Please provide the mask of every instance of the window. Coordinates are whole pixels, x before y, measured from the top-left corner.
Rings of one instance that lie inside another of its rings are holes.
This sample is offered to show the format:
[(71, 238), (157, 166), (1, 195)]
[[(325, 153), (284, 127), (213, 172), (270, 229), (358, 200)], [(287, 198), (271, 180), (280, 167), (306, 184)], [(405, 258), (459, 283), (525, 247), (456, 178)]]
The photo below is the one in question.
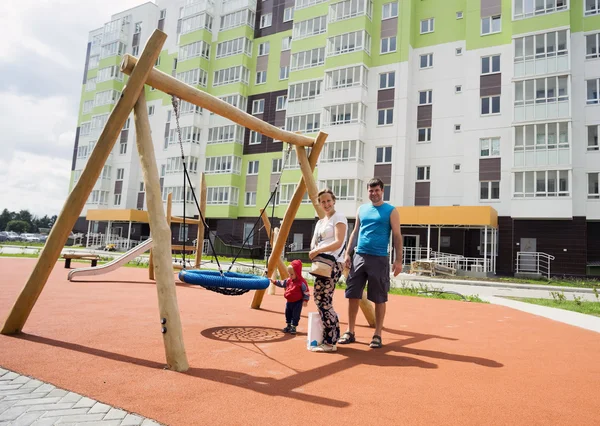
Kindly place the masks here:
[(96, 92), (94, 99), (94, 106), (100, 106), (104, 105), (113, 104), (117, 101), (120, 95), (120, 92), (113, 90), (105, 90), (107, 91)]
[(114, 194), (114, 205), (117, 206), (121, 205), (122, 194)]
[[(361, 50), (365, 50), (370, 55), (371, 37), (366, 31), (362, 31), (357, 31), (334, 36), (327, 39), (327, 56), (329, 57), (348, 53)], [(388, 40), (387, 46), (390, 48), (392, 42), (387, 39), (382, 39), (382, 48), (383, 46), (383, 40)], [(392, 44), (395, 50), (395, 38)]]
[[(182, 143), (192, 143), (199, 144), (201, 136), (201, 129), (195, 126), (187, 126), (185, 127), (181, 127), (181, 139)], [(170, 129), (168, 139), (168, 144), (175, 144), (179, 143), (177, 129)]]
[(565, 55), (568, 53), (567, 48), (567, 30), (556, 31), (528, 36), (515, 39), (515, 63), (548, 58)]
[(456, 13), (456, 17), (457, 21), (458, 19), (462, 19), (463, 17), (463, 12), (461, 11), (457, 11)]
[(500, 200), (500, 181), (481, 181), (480, 184), (480, 200)]
[(600, 13), (600, 0), (585, 0), (585, 16), (587, 16), (596, 15)]
[(189, 225), (187, 224), (180, 224), (179, 230), (179, 234), (178, 236), (179, 240), (177, 241), (188, 241), (189, 237), (188, 238)]
[(204, 87), (207, 87), (208, 74), (205, 70), (200, 68), (196, 68), (191, 70), (179, 73), (176, 74), (176, 78), (181, 81), (187, 84), (192, 85), (200, 85)]
[(161, 9), (163, 10), (160, 10), (159, 16), (159, 20), (165, 19), (166, 17), (166, 9)]
[(390, 164), (392, 161), (392, 148), (391, 146), (388, 146), (384, 147), (377, 147), (376, 150), (376, 159), (375, 163), (378, 164)]
[(388, 184), (384, 186), (383, 197), (383, 201), (388, 202), (386, 201), (390, 201), (391, 186)]
[(495, 55), (491, 56), (481, 57), (481, 74), (484, 75), (498, 73), (500, 72), (500, 55)]
[(245, 25), (250, 26), (254, 31), (255, 19), (255, 13), (251, 10), (246, 9), (224, 15), (221, 18), (220, 27), (219, 31), (223, 31), (229, 29), (234, 28)]
[(252, 106), (252, 114), (262, 114), (264, 111), (264, 107), (265, 101), (264, 99), (260, 99), (258, 100), (254, 100)]
[(324, 163), (337, 162), (350, 162), (363, 161), (364, 153), (364, 142), (355, 140), (351, 140), (347, 141), (342, 141), (328, 142), (325, 144), (324, 151), (321, 155), (320, 162)]
[(587, 35), (586, 38), (586, 59), (593, 59), (600, 58), (600, 32), (595, 34)]
[(434, 18), (428, 18), (430, 19), (421, 20), (420, 23), (420, 32), (421, 34), (432, 33), (434, 30)]
[(420, 55), (420, 63), (419, 65), (420, 69), (432, 68), (433, 64), (433, 53), (428, 53), (430, 54)]
[(239, 189), (234, 187), (207, 187), (207, 205), (238, 205)]
[[(297, 184), (282, 184), (280, 188), (279, 195), (274, 196), (276, 199), (279, 198), (279, 201), (276, 200), (276, 204), (284, 205), (290, 202), (294, 194)], [(303, 204), (307, 204), (312, 202), (308, 196), (308, 192), (305, 191), (304, 195), (301, 202)], [(339, 196), (338, 199), (339, 201)]]
[(566, 10), (568, 6), (568, 0), (514, 0), (514, 19), (520, 19), (527, 18), (539, 15), (556, 12), (557, 11)]
[[(241, 170), (241, 165), (242, 161), (241, 157), (229, 155), (228, 156), (224, 156), (206, 157), (205, 168), (205, 173), (210, 174), (240, 174)], [(168, 170), (168, 164), (167, 166), (167, 172)]]
[(282, 158), (275, 158), (277, 159), (272, 159), (272, 173), (277, 174), (277, 173), (281, 173), (282, 169), (282, 165), (283, 161)]
[(363, 181), (356, 179), (334, 179), (321, 181), (319, 187), (325, 187), (331, 189), (336, 195), (337, 200), (354, 200), (361, 201), (363, 198)]
[(453, 170), (455, 173), (460, 172), (461, 168), (461, 164), (457, 163), (456, 162), (453, 166)]
[(419, 181), (430, 181), (430, 166), (418, 166), (417, 169), (417, 176), (416, 180)]
[(378, 126), (389, 125), (393, 124), (393, 120), (394, 110), (393, 108), (389, 108), (387, 109), (382, 109), (378, 110)]
[(293, 7), (289, 7), (284, 9), (283, 20), (283, 22), (288, 22), (293, 20), (294, 9)]
[(530, 105), (535, 104), (560, 102), (569, 100), (568, 87), (568, 76), (560, 76), (556, 77), (548, 77), (515, 82), (515, 106)]
[(186, 156), (183, 162), (181, 158), (182, 157), (178, 156), (176, 157), (171, 157), (167, 159), (165, 170), (166, 174), (180, 173), (184, 171), (184, 164), (185, 162), (185, 167), (189, 172), (196, 173), (197, 171), (198, 157), (190, 157)]
[(381, 48), (380, 50), (381, 54), (396, 52), (396, 36), (390, 36), (392, 37), (382, 38), (381, 41)]
[(362, 65), (358, 65), (327, 72), (326, 75), (326, 86), (327, 90), (331, 90), (361, 85), (366, 86), (368, 75), (368, 70)]
[(289, 50), (291, 49), (292, 41), (292, 36), (288, 36), (283, 38), (282, 37), (282, 41), (281, 50), (284, 51)]
[(245, 206), (255, 206), (256, 204), (256, 192), (246, 192), (245, 195)]
[(276, 111), (279, 111), (286, 110), (287, 106), (287, 95), (282, 95), (284, 96), (278, 96), (276, 100)]
[(200, 29), (206, 29), (210, 31), (212, 30), (213, 18), (210, 14), (200, 13), (186, 18), (181, 21), (181, 34), (185, 34), (193, 32)]
[(353, 123), (365, 123), (365, 118), (366, 108), (364, 104), (359, 102), (355, 103), (330, 106), (325, 108), (326, 114), (326, 119), (328, 119), (328, 125), (332, 126)]
[(553, 123), (535, 124), (515, 127), (515, 152), (523, 151), (544, 150), (569, 147), (569, 138), (568, 134), (569, 127), (568, 122), (551, 122)]
[(262, 134), (259, 133), (255, 131), (250, 131), (249, 144), (251, 145), (260, 144), (262, 141)]
[(291, 61), (291, 65), (290, 70), (292, 71), (315, 67), (320, 66), (324, 64), (325, 56), (325, 47), (320, 47), (322, 48), (317, 48), (292, 54)]
[(280, 67), (279, 79), (281, 80), (285, 80), (289, 79), (289, 73), (290, 69), (289, 66), (282, 66), (284, 67)]
[(588, 199), (600, 199), (599, 183), (600, 173), (595, 172), (593, 173), (588, 173)]
[(591, 126), (587, 126), (587, 147), (588, 151), (598, 151), (599, 149), (598, 134), (599, 134), (600, 126), (598, 125), (589, 125)]
[(461, 130), (461, 124), (455, 124), (454, 127), (454, 131), (456, 132), (460, 132)]
[(366, 15), (371, 19), (372, 15), (373, 3), (371, 0), (347, 0), (330, 4), (329, 17), (330, 22), (334, 22), (352, 18), (361, 15)]
[(487, 17), (481, 18), (481, 35), (485, 35), (497, 33), (501, 32), (501, 15)]
[(485, 138), (480, 140), (480, 157), (484, 158), (485, 157), (500, 157), (500, 138)]
[(250, 175), (254, 175), (258, 174), (259, 170), (259, 161), (257, 160), (253, 160), (255, 161), (249, 161), (247, 170), (247, 174)]
[(431, 105), (432, 103), (432, 90), (429, 90), (425, 91), (419, 91), (419, 105)]
[(500, 114), (500, 97), (498, 94), (497, 96), (481, 97), (481, 115), (485, 115)]
[(234, 83), (241, 82), (248, 84), (249, 78), (249, 71), (246, 67), (242, 66), (235, 66), (229, 68), (218, 70), (214, 72), (213, 87)]
[[(178, 186), (174, 187), (162, 187), (162, 198), (163, 202), (166, 202), (169, 193), (173, 193), (172, 200), (173, 203), (184, 203), (184, 195), (183, 186)], [(194, 203), (194, 200), (192, 190), (186, 186), (185, 197), (185, 202), (190, 204)]]
[(458, 56), (462, 55), (462, 48), (458, 47), (460, 48), (456, 48), (455, 51), (455, 55)]
[(198, 57), (203, 57), (206, 59), (210, 59), (210, 44), (203, 41), (199, 41), (190, 44), (184, 45), (179, 48), (179, 53), (178, 58), (179, 62)]
[(258, 56), (268, 55), (270, 50), (270, 44), (267, 40), (267, 42), (261, 43), (259, 44), (258, 49)]
[(395, 86), (395, 71), (391, 71), (393, 72), (381, 73), (379, 76), (379, 89), (385, 89), (394, 88)]
[(320, 125), (321, 113), (312, 113), (310, 114), (291, 116), (286, 118), (286, 130), (293, 132), (309, 133), (318, 132), (320, 129)]
[(127, 150), (127, 142), (121, 142), (120, 145), (119, 154), (122, 155), (126, 154)]
[(317, 17), (293, 23), (293, 39), (296, 40), (320, 34), (327, 32), (327, 15)]
[(418, 142), (431, 142), (431, 127), (426, 127), (428, 128), (419, 128), (418, 131)]
[(115, 66), (111, 66), (99, 69), (96, 78), (96, 83), (112, 80), (116, 80), (121, 81), (123, 80), (123, 73), (121, 73), (119, 67)]
[[(203, 110), (202, 108), (189, 102), (185, 101), (181, 101), (180, 104), (180, 115), (193, 114), (202, 114)], [(170, 117), (168, 121), (169, 123), (170, 119)]]
[(152, 105), (148, 107), (148, 115), (150, 116), (154, 115), (155, 110), (155, 106), (153, 105)]
[(382, 20), (393, 18), (398, 16), (398, 3), (396, 2), (391, 2), (393, 3), (388, 3), (383, 5), (382, 8)]
[(547, 171), (534, 171), (516, 172), (514, 175), (514, 196), (519, 198), (542, 197), (570, 196), (569, 187), (569, 170), (549, 170)]
[[(87, 100), (89, 101), (84, 101), (82, 108), (82, 114), (86, 114), (90, 112), (93, 109), (94, 105), (94, 101), (92, 100)], [(90, 124), (91, 123), (87, 123), (88, 127)], [(89, 134), (89, 128), (87, 131), (88, 131)], [(83, 130), (80, 131), (83, 133)], [(82, 127), (83, 129), (83, 124)]]
[(207, 143), (209, 144), (226, 143), (230, 142), (243, 143), (245, 129), (238, 125), (225, 125), (227, 126), (212, 127), (208, 129), (208, 138)]
[(323, 80), (314, 80), (306, 82), (293, 84), (289, 85), (288, 94), (288, 102), (293, 102), (305, 100), (314, 99), (321, 95), (322, 90), (322, 86)]
[(257, 84), (257, 85), (266, 83), (267, 73), (267, 71), (260, 71), (256, 73), (256, 77), (255, 84)]
[(262, 29), (263, 28), (270, 27), (272, 24), (272, 13), (268, 13), (263, 15), (260, 17), (260, 26), (258, 26)]
[(217, 50), (216, 57), (217, 59), (221, 58), (235, 55), (243, 53), (251, 57), (252, 55), (253, 42), (245, 37), (240, 37), (235, 39), (221, 42), (217, 44)]
[(587, 105), (595, 104), (599, 104), (599, 93), (600, 79), (592, 79), (590, 80), (586, 80), (587, 90)]
[(455, 86), (455, 93), (457, 94), (462, 93), (462, 85), (459, 85)]

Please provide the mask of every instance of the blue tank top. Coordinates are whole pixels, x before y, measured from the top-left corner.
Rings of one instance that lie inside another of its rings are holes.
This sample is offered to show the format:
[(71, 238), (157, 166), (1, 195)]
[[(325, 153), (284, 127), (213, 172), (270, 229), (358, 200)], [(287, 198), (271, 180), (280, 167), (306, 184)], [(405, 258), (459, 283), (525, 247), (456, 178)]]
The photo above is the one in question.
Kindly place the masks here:
[(359, 210), (360, 230), (359, 228), (358, 242), (356, 252), (360, 254), (364, 254), (378, 256), (388, 256), (388, 248), (391, 230), (390, 216), (395, 207), (387, 203), (377, 206), (370, 204), (365, 204), (360, 206)]

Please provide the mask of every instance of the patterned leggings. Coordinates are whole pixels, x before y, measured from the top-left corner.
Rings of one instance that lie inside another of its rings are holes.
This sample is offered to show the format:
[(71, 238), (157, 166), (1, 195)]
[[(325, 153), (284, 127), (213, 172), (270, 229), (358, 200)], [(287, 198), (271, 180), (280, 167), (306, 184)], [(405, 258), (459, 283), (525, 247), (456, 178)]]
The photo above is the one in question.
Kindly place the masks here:
[(340, 332), (338, 316), (333, 307), (332, 302), (335, 286), (341, 276), (342, 270), (340, 263), (335, 263), (333, 267), (333, 278), (317, 277), (314, 284), (314, 301), (319, 310), (324, 329), (323, 333), (324, 343), (331, 344), (336, 344), (339, 338)]

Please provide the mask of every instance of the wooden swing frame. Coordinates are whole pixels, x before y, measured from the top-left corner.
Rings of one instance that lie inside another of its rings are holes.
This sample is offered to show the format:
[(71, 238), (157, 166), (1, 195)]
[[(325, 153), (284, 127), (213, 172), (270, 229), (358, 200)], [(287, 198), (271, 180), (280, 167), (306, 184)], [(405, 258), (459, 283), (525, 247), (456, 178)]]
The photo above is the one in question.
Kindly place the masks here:
[[(320, 131), (315, 139), (275, 127), (213, 96), (188, 85), (154, 68), (167, 36), (163, 31), (155, 30), (149, 39), (139, 59), (127, 54), (122, 58), (121, 71), (130, 77), (107, 121), (90, 157), (73, 189), (69, 194), (30, 276), (13, 305), (0, 330), (1, 334), (8, 335), (20, 333), (41, 293), (74, 225), (80, 214), (104, 166), (129, 115), (133, 109), (136, 132), (136, 141), (146, 188), (149, 222), (155, 242), (152, 254), (151, 276), (155, 275), (159, 309), (159, 321), (163, 336), (167, 366), (171, 370), (183, 372), (188, 370), (189, 366), (185, 350), (172, 264), (170, 226), (164, 210), (158, 172), (144, 91), (145, 84), (227, 118), (240, 125), (275, 139), (284, 141), (295, 146), (302, 176), (284, 215), (281, 225), (271, 242), (272, 248), (267, 267), (267, 275), (272, 278), (278, 269), (283, 278), (288, 274), (280, 258), (290, 230), (304, 195), (307, 191), (319, 218), (325, 217), (317, 199), (318, 190), (313, 174), (319, 156), (328, 135)], [(360, 305), (370, 325), (374, 324), (374, 307), (363, 298)], [(250, 307), (259, 310), (265, 290), (257, 290)], [(272, 227), (262, 210), (261, 215), (267, 230)], [(207, 189), (202, 185), (202, 202), (204, 208)], [(311, 153), (307, 156), (305, 147), (312, 147)], [(198, 240), (197, 257), (202, 250)]]

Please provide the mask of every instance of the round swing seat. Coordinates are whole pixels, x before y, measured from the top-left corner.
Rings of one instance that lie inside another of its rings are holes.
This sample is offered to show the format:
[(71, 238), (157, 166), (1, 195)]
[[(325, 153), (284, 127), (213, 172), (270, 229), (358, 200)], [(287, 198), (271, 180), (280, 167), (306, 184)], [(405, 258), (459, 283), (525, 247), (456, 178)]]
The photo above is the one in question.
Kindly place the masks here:
[(222, 276), (219, 271), (197, 270), (182, 270), (179, 274), (179, 279), (184, 283), (196, 285), (200, 285), (206, 288), (214, 287), (224, 289), (255, 290), (262, 290), (267, 288), (271, 284), (268, 278), (249, 274), (245, 274), (234, 272), (224, 272)]

